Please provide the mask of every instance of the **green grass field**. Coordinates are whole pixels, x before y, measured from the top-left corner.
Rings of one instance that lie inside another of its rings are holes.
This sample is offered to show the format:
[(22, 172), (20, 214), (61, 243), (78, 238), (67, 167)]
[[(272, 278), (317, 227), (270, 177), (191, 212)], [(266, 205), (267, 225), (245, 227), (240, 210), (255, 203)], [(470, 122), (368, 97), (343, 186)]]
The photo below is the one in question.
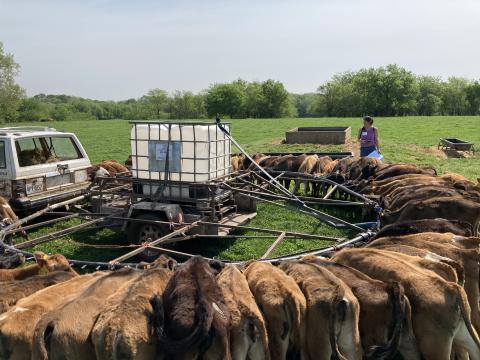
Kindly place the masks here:
[[(379, 130), (381, 150), (388, 162), (409, 162), (418, 164), (435, 166), (439, 172), (447, 171), (460, 173), (473, 180), (480, 176), (480, 155), (464, 158), (450, 158), (436, 148), (440, 137), (454, 137), (474, 142), (480, 150), (480, 117), (469, 117), (423, 117), (375, 118), (375, 125)], [(352, 126), (353, 139), (362, 124), (361, 118), (322, 118), (320, 119), (282, 119), (260, 120), (254, 119), (232, 120), (232, 135), (250, 152), (287, 151), (357, 151), (358, 145), (355, 140), (344, 146), (298, 145), (286, 145), (281, 143), (286, 130), (300, 126)], [(93, 162), (109, 159), (113, 159), (123, 162), (130, 153), (129, 131), (130, 127), (127, 121), (119, 120), (109, 121), (83, 121), (55, 122), (47, 124), (61, 130), (70, 131), (77, 134)], [(60, 252), (71, 258), (95, 260), (109, 260), (122, 253), (126, 249), (97, 249), (80, 244), (106, 243), (110, 244), (127, 245), (123, 236), (104, 228), (101, 232), (89, 231), (38, 246), (38, 249), (50, 252)], [(258, 208), (259, 215), (250, 224), (254, 226), (284, 230), (329, 235), (341, 237), (353, 235), (346, 232), (332, 229), (311, 218), (262, 203)], [(224, 259), (244, 260), (260, 256), (268, 247), (272, 240), (258, 239), (237, 239), (236, 241), (224, 240), (206, 240), (185, 242), (178, 248)], [(279, 247), (274, 255), (284, 254), (326, 245), (324, 241), (302, 240), (287, 240)], [(31, 239), (54, 229), (70, 226), (76, 221), (72, 221), (30, 233)]]

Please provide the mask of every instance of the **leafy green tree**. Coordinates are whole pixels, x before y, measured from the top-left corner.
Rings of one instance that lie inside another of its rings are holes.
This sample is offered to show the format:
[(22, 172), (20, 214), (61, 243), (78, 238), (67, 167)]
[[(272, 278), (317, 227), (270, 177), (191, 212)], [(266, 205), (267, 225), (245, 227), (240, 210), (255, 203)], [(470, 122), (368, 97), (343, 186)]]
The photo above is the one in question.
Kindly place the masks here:
[(419, 89), (419, 94), (417, 102), (417, 114), (420, 115), (428, 116), (440, 114), (441, 112), (443, 102), (442, 99), (442, 92), (443, 84), (440, 78), (429, 76), (420, 76), (417, 78)]
[[(327, 116), (340, 116), (344, 117), (351, 116), (359, 116), (362, 114), (361, 105), (361, 95), (356, 90), (354, 86), (354, 73), (346, 72), (348, 73), (338, 74), (333, 76), (332, 80), (319, 87), (319, 100), (323, 100), (317, 104), (322, 105)], [(320, 109), (318, 105), (316, 109)]]
[(297, 116), (301, 118), (319, 116), (316, 111), (316, 103), (318, 100), (319, 95), (314, 93), (307, 93), (303, 94), (291, 94), (292, 101), (297, 111)]
[(204, 119), (208, 117), (207, 111), (206, 108), (206, 96), (205, 92), (201, 92), (194, 97), (195, 107), (197, 112), (195, 118), (202, 119)]
[(261, 83), (262, 102), (260, 112), (260, 116), (264, 118), (278, 118), (290, 115), (291, 111), (290, 104), (290, 98), (288, 93), (281, 82), (275, 81), (270, 79)]
[(35, 97), (23, 99), (20, 105), (18, 110), (19, 116), (19, 120), (32, 122), (44, 120), (49, 118), (53, 106), (47, 103), (37, 99)]
[(296, 116), (301, 118), (310, 117), (321, 117), (326, 115), (325, 96), (317, 93), (307, 93), (303, 94), (290, 94), (292, 103), (295, 108), (296, 112)]
[(262, 89), (261, 83), (257, 82), (251, 82), (246, 85), (245, 91), (246, 93), (245, 107), (246, 109), (246, 117), (253, 118), (257, 118), (261, 117), (262, 107), (265, 101), (264, 96)]
[(214, 117), (218, 114), (221, 116), (228, 116), (231, 118), (242, 118), (246, 115), (245, 106), (246, 95), (245, 92), (245, 83), (241, 80), (237, 80), (237, 81), (230, 83), (212, 85), (207, 92), (205, 100), (206, 108), (207, 112), (210, 117)]
[(51, 116), (54, 120), (59, 121), (63, 121), (67, 120), (70, 115), (70, 111), (66, 105), (62, 104), (56, 104), (51, 113)]
[[(389, 115), (402, 116), (415, 114), (417, 105), (417, 100), (419, 93), (418, 83), (415, 75), (409, 71), (396, 65), (388, 65), (385, 70), (381, 70), (385, 77), (385, 86), (383, 90), (385, 93), (385, 106)], [(391, 103), (391, 111), (389, 108)]]
[(288, 96), (287, 105), (283, 113), (282, 117), (298, 117), (298, 111), (296, 106), (295, 105), (294, 96), (293, 98), (292, 94), (288, 94)]
[(195, 101), (195, 95), (190, 91), (176, 91), (173, 96), (170, 102), (170, 117), (173, 119), (193, 119), (198, 117), (197, 105)]
[(469, 106), (467, 98), (466, 90), (470, 84), (468, 80), (464, 78), (454, 77), (450, 77), (443, 87), (442, 96), (442, 100), (443, 104), (442, 109), (442, 113), (445, 115), (464, 115), (468, 114), (468, 108)]
[(414, 114), (416, 110), (416, 100), (418, 96), (418, 85), (414, 74), (396, 65), (387, 65), (386, 67), (363, 69), (354, 74), (353, 79), (353, 91), (360, 96), (360, 106), (362, 114), (368, 114), (388, 116), (400, 116)]
[[(232, 118), (270, 118), (292, 116), (306, 117), (333, 116), (360, 116), (366, 114), (387, 116), (420, 115), (475, 115), (480, 114), (480, 82), (459, 78), (450, 78), (447, 82), (432, 76), (418, 76), (396, 65), (335, 74), (330, 80), (321, 85), (316, 93), (296, 94), (289, 94), (281, 82), (272, 80), (248, 82), (240, 79), (229, 83), (214, 84), (208, 89), (196, 94), (189, 91), (178, 91), (170, 96), (163, 90), (153, 89), (141, 98), (121, 101), (100, 101), (65, 95), (53, 95), (39, 94), (31, 98), (22, 98), (23, 90), (14, 83), (14, 77), (18, 72), (18, 66), (13, 61), (12, 55), (4, 55), (2, 47), (2, 64), (0, 68), (2, 89), (0, 89), (0, 120), (38, 121), (47, 118), (53, 118), (58, 120), (81, 119), (179, 119), (184, 118), (199, 119), (218, 114)], [(19, 97), (13, 90), (20, 89)]]
[(322, 98), (322, 106), (328, 116), (360, 116), (366, 114), (389, 116), (399, 116), (415, 114), (417, 107), (417, 100), (419, 93), (418, 82), (414, 74), (396, 65), (389, 65), (385, 67), (362, 69), (356, 72), (348, 72), (334, 75), (332, 79), (319, 87), (319, 93)]
[(468, 85), (466, 89), (466, 96), (468, 103), (468, 113), (471, 115), (480, 115), (480, 83), (479, 81), (475, 81)]
[(167, 117), (167, 111), (169, 103), (168, 93), (165, 91), (157, 88), (151, 90), (144, 96), (140, 100), (146, 108), (149, 114), (150, 118), (155, 118), (159, 119)]
[(25, 91), (15, 82), (15, 77), (19, 74), (20, 66), (14, 60), (13, 55), (5, 52), (2, 44), (0, 41), (0, 121), (7, 122), (15, 121), (18, 115), (17, 111), (25, 95)]
[(318, 93), (313, 97), (312, 102), (308, 104), (307, 112), (308, 116), (315, 117), (323, 117), (328, 116), (327, 110), (326, 99), (324, 95)]

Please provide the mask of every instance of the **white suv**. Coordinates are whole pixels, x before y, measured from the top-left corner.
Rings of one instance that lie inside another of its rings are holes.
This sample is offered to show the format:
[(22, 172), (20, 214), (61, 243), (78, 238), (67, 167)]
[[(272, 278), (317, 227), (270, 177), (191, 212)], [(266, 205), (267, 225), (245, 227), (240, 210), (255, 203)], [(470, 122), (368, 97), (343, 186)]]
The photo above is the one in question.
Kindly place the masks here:
[(8, 199), (14, 211), (22, 213), (36, 210), (50, 204), (83, 194), (90, 184), (86, 169), (92, 164), (77, 137), (72, 133), (61, 132), (49, 127), (10, 127), (8, 128), (0, 128), (0, 195)]

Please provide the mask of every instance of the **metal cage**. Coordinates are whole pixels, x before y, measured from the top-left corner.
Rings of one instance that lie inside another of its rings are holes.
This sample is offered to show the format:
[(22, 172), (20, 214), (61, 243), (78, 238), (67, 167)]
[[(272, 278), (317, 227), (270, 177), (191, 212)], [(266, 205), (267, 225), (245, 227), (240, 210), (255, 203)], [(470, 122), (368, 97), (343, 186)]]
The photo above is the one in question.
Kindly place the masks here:
[(229, 175), (231, 171), (230, 157), (231, 153), (231, 142), (218, 128), (214, 122), (172, 122), (168, 121), (156, 122), (135, 121), (131, 122), (132, 126), (131, 134), (132, 158), (132, 173), (134, 180), (134, 193), (154, 199), (185, 202), (193, 202), (202, 201), (213, 198), (226, 198), (225, 190), (211, 189), (212, 181)]

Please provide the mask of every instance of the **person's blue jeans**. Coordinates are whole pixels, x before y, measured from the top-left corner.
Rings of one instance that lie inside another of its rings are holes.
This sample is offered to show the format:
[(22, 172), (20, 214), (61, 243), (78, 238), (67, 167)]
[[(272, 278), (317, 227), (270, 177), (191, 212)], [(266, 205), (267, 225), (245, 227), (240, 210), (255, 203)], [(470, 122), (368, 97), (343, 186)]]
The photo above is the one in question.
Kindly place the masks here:
[(370, 146), (366, 147), (360, 147), (360, 157), (365, 157), (369, 155), (371, 153), (376, 150), (376, 146)]

